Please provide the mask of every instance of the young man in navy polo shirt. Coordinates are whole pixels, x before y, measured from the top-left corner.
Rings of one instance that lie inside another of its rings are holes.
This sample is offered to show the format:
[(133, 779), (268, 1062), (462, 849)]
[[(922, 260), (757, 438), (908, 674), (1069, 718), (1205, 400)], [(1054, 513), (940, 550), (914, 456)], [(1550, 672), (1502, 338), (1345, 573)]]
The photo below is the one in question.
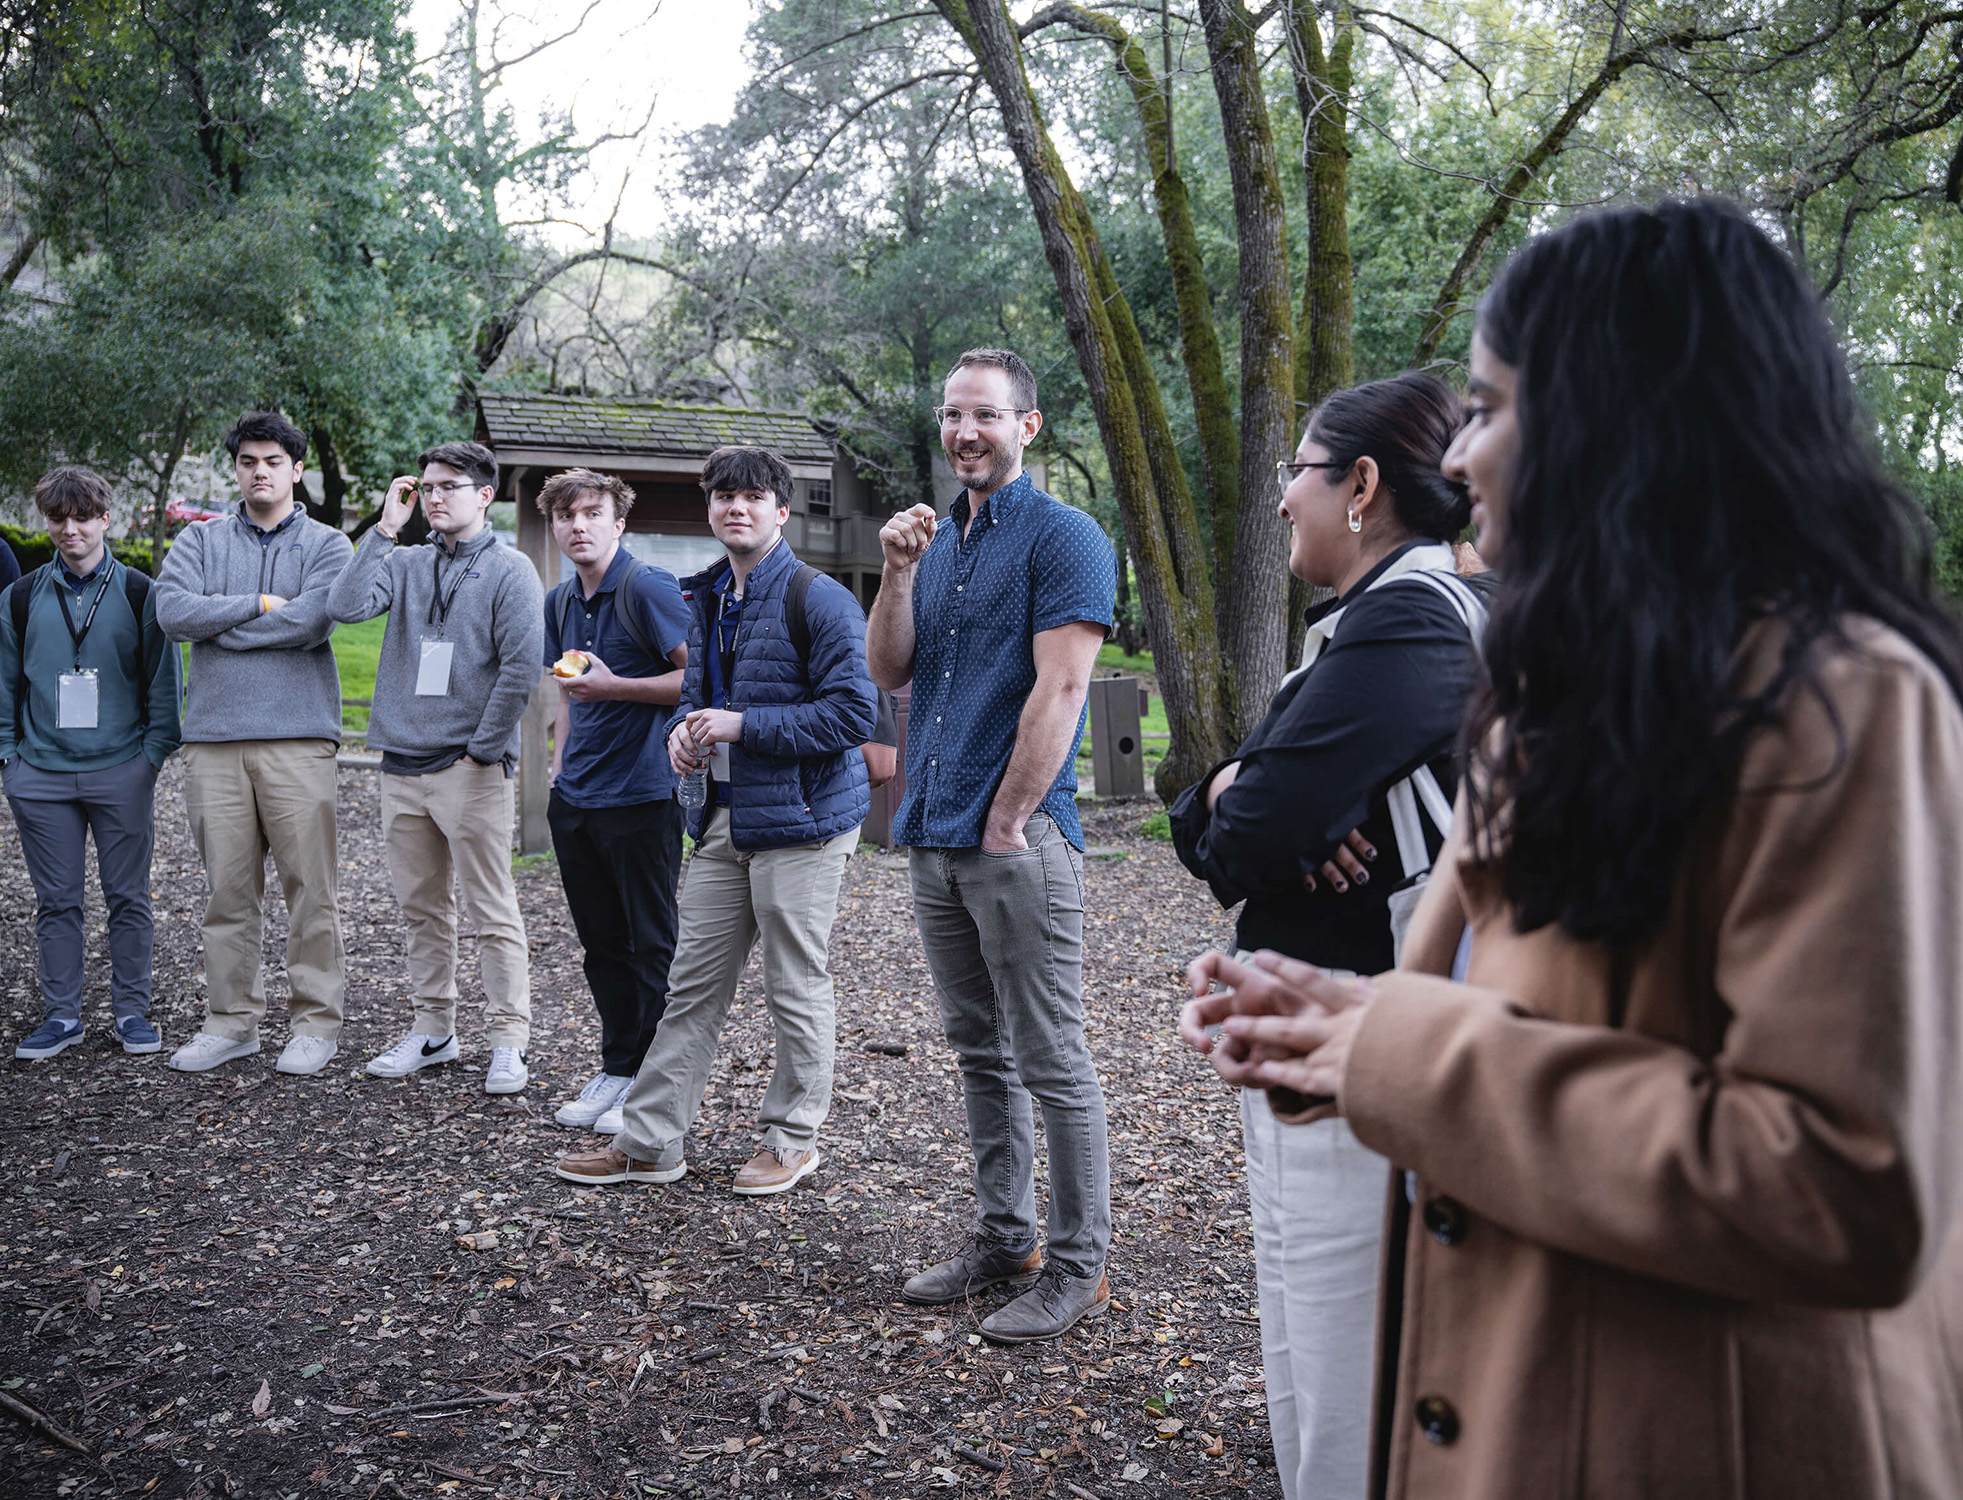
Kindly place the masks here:
[(577, 573), (546, 595), (544, 653), (548, 666), (569, 649), (585, 654), (585, 673), (561, 683), (548, 814), (561, 879), (584, 952), (584, 969), (601, 1022), (601, 1070), (555, 1114), (561, 1124), (586, 1129), (625, 1097), (665, 1010), (677, 928), (676, 890), (686, 816), (673, 797), (675, 781), (662, 733), (681, 688), (688, 628), (684, 602), (673, 574), (639, 562), (620, 544), (635, 495), (621, 479), (579, 467), (549, 477), (537, 499), (560, 549)]
[[(1040, 1270), (1031, 1289), (981, 1322), (981, 1333), (1003, 1343), (1048, 1338), (1109, 1307), (1105, 1262), (1111, 1230), (1105, 1106), (1082, 1021), (1082, 836), (1074, 805), (1074, 769), (1091, 671), (1114, 616), (1116, 567), (1111, 544), (1093, 519), (1036, 489), (1022, 467), (1023, 450), (1041, 428), (1034, 374), (1013, 352), (981, 348), (963, 354), (946, 381), (939, 416), (944, 454), (966, 488), (943, 523), (923, 504), (893, 518), (881, 531), (884, 573), (867, 632), (872, 676), (886, 690), (914, 682), (906, 758), (907, 792), (895, 819), (894, 842), (910, 847), (914, 909), (948, 1038), (962, 1070), (980, 1221), (967, 1247), (908, 1280), (902, 1294), (915, 1304), (942, 1305)], [(1031, 1098), (1042, 1108), (1050, 1163), (1048, 1262), (1036, 1246)]]

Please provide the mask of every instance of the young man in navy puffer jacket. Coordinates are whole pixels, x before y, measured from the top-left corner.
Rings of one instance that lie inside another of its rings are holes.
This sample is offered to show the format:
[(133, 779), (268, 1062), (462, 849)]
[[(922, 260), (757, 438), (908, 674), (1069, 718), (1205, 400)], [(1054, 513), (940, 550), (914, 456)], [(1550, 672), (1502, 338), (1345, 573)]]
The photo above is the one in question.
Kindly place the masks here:
[(836, 1008), (827, 950), (843, 869), (871, 803), (862, 746), (874, 733), (878, 701), (865, 659), (863, 612), (842, 584), (802, 568), (781, 535), (794, 479), (783, 459), (765, 449), (733, 446), (711, 454), (702, 473), (712, 531), (728, 550), (727, 559), (684, 583), (690, 603), (689, 650), (680, 703), (669, 728), (669, 752), (678, 775), (707, 762), (713, 773), (708, 803), (690, 817), (696, 848), (684, 876), (667, 1008), (621, 1111), (621, 1128), (610, 1149), (563, 1158), (557, 1172), (573, 1182), (672, 1182), (684, 1175), (683, 1141), (700, 1104), (720, 1033), (750, 949), (761, 938), (766, 994), (776, 1038), (774, 1075), (759, 1112), (764, 1140), (732, 1185), (739, 1196), (785, 1192), (820, 1164), (816, 1135), (830, 1108)]

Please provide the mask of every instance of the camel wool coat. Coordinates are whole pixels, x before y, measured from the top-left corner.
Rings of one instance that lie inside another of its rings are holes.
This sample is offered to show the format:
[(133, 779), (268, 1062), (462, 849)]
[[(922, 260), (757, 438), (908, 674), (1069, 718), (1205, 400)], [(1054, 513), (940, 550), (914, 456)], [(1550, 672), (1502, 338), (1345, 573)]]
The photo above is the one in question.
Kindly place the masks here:
[[(1757, 730), (1744, 751), (1740, 795), (1693, 837), (1665, 923), (1638, 951), (1619, 955), (1551, 928), (1519, 934), (1493, 876), (1448, 844), (1408, 948), (1442, 972), (1464, 916), (1474, 931), (1467, 984), (1407, 971), (1386, 976), (1352, 1043), (1339, 1103), (1358, 1138), (1412, 1174), (1397, 1181), (1387, 1255), (1372, 1493), (1407, 1500), (1963, 1498), (1963, 987), (1963, 712), (1936, 667), (1901, 635), (1855, 620), (1844, 644), (1819, 647), (1823, 695), (1795, 688), (1778, 727)], [(1784, 633), (1763, 625), (1746, 642), (1748, 673), (1769, 682)]]

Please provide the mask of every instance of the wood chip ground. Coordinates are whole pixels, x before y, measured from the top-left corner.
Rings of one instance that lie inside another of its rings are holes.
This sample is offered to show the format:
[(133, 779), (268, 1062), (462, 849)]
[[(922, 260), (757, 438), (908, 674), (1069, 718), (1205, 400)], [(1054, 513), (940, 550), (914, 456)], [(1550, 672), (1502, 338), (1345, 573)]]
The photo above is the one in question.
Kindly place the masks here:
[[(596, 1064), (597, 1030), (557, 872), (546, 859), (519, 873), (533, 963), (532, 1086), (513, 1098), (487, 1097), (474, 942), (464, 935), (463, 1062), (390, 1083), (361, 1071), (409, 1022), (398, 915), (381, 862), (375, 772), (344, 766), (339, 775), (343, 909), (351, 985), (341, 1053), (320, 1077), (289, 1080), (271, 1070), (285, 1035), (284, 910), (273, 880), (266, 907), (270, 1013), (262, 1054), (195, 1077), (120, 1052), (110, 1037), (101, 896), (90, 881), (89, 1040), (52, 1061), (0, 1067), (0, 1495), (297, 1496), (912, 1496), (954, 1489), (1020, 1496), (1274, 1495), (1235, 1099), (1171, 1031), (1185, 960), (1228, 932), (1222, 912), (1139, 827), (1144, 807), (1109, 807), (1087, 815), (1087, 965), (1087, 1026), (1109, 1100), (1116, 1228), (1111, 1315), (1051, 1343), (1004, 1350), (979, 1341), (974, 1327), (1005, 1295), (946, 1310), (915, 1309), (897, 1298), (905, 1274), (959, 1244), (974, 1211), (960, 1094), (911, 920), (904, 857), (863, 851), (850, 861), (832, 948), (840, 1015), (836, 1100), (819, 1173), (779, 1199), (737, 1200), (729, 1180), (757, 1143), (753, 1115), (769, 1076), (770, 1044), (753, 960), (688, 1151), (692, 1174), (668, 1188), (575, 1189), (549, 1172), (555, 1154), (588, 1140), (551, 1120)], [(156, 1020), (169, 1050), (193, 1032), (203, 1009), (197, 921), (205, 895), (173, 762), (158, 787)], [(33, 899), (9, 820), (0, 817), (0, 1035), (7, 1049), (41, 1018), (33, 964)]]

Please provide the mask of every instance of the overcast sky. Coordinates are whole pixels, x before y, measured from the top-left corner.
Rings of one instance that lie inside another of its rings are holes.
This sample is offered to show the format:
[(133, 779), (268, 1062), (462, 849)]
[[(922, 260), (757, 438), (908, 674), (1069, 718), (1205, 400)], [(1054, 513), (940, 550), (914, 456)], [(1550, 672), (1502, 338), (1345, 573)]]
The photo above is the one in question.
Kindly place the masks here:
[[(595, 230), (605, 222), (626, 172), (632, 176), (618, 219), (618, 229), (631, 236), (657, 235), (667, 222), (665, 144), (683, 131), (728, 119), (733, 99), (747, 80), (741, 42), (754, 9), (753, 0), (595, 0), (581, 33), (509, 71), (508, 91), (517, 120), (529, 128), (543, 106), (571, 103), (575, 121), (585, 135), (637, 125), (652, 103), (653, 114), (646, 145), (611, 145), (596, 153), (596, 170), (579, 184), (571, 215)], [(508, 19), (508, 56), (575, 24), (590, 0), (483, 0), (483, 23), (500, 9)], [(411, 14), (422, 56), (435, 52), (459, 7), (459, 0), (414, 0)]]

